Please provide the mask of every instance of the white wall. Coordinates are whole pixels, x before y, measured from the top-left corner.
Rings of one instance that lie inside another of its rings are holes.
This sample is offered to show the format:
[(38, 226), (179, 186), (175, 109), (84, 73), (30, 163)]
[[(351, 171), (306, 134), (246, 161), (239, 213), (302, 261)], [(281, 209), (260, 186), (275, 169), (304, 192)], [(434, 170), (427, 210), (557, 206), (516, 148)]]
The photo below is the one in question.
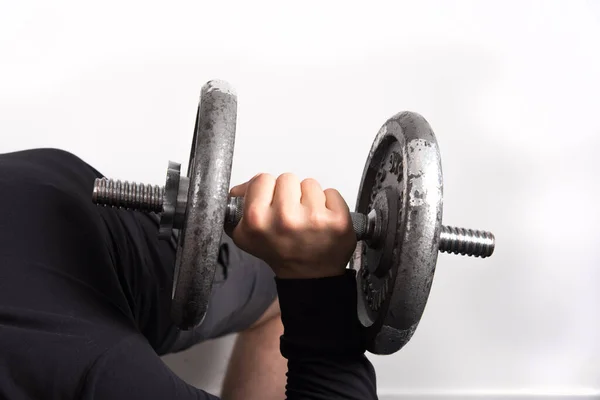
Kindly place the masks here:
[[(497, 253), (487, 261), (441, 255), (432, 294), (419, 330), (407, 347), (391, 357), (370, 357), (376, 366), (380, 393), (399, 396), (456, 394), (460, 399), (468, 393), (586, 395), (600, 394), (600, 258), (596, 249), (600, 243), (598, 201), (600, 186), (598, 154), (600, 150), (600, 3), (591, 1), (401, 2), (328, 1), (278, 2), (241, 1), (231, 6), (216, 1), (164, 3), (107, 1), (93, 2), (42, 1), (0, 2), (0, 152), (43, 146), (59, 147), (75, 152), (109, 176), (161, 183), (169, 158), (186, 163), (200, 86), (212, 77), (231, 81), (239, 95), (238, 133), (232, 183), (237, 183), (261, 171), (278, 174), (288, 170), (338, 188), (353, 207), (363, 165), (372, 140), (380, 125), (397, 111), (414, 110), (426, 116), (436, 133), (442, 150), (445, 183), (445, 223), (492, 230), (497, 236)], [(232, 337), (168, 359), (168, 364), (189, 381), (217, 392), (221, 371), (200, 372), (207, 358), (225, 365)]]

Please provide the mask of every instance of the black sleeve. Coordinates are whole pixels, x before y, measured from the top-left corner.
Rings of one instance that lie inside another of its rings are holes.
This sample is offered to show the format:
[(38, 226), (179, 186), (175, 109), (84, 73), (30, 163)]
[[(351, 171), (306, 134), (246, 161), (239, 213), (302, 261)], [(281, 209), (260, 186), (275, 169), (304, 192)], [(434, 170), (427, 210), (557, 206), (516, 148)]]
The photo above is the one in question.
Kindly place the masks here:
[(122, 400), (141, 399), (218, 400), (218, 397), (195, 388), (185, 382), (170, 370), (141, 335), (131, 335), (125, 339), (98, 358), (88, 372), (84, 385), (83, 394), (79, 397), (83, 400)]
[(287, 400), (330, 399), (353, 399), (368, 400), (377, 399), (375, 370), (365, 355), (364, 335), (357, 317), (356, 280), (354, 271), (348, 270), (345, 275), (329, 278), (302, 280), (292, 280), (276, 279), (284, 329), (284, 333), (281, 339), (281, 353), (288, 361), (288, 368), (286, 392)]

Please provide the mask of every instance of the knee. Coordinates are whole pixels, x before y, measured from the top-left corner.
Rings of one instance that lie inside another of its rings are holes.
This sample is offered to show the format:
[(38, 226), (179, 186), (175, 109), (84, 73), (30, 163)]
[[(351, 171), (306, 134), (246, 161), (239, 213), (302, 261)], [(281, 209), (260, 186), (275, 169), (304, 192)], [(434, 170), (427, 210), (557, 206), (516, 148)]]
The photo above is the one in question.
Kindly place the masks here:
[(276, 298), (257, 321), (247, 329), (253, 329), (261, 326), (275, 320), (281, 320), (281, 313), (279, 303), (277, 298)]
[(36, 148), (32, 149), (22, 150), (2, 155), (10, 160), (26, 162), (30, 164), (40, 164), (69, 163), (83, 163), (83, 161), (76, 155), (69, 151), (57, 148)]
[(94, 179), (96, 175), (89, 165), (73, 154), (64, 150), (48, 148), (34, 149), (4, 154), (0, 156), (0, 182), (4, 190), (12, 195), (2, 199), (2, 204), (9, 209), (20, 210), (24, 213), (30, 213), (37, 210), (45, 212), (57, 212), (66, 206), (71, 210), (79, 208), (88, 208), (92, 204), (91, 199)]

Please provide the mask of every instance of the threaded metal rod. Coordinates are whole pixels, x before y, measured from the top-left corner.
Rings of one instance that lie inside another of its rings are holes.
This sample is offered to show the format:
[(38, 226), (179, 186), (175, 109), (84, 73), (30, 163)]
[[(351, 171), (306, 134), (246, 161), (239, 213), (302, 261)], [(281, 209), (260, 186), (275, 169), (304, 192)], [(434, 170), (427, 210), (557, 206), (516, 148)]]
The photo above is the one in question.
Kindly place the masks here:
[[(118, 207), (156, 213), (162, 212), (163, 208), (164, 187), (155, 186), (133, 182), (115, 180), (104, 178), (95, 180), (92, 198), (93, 202), (99, 205)], [(489, 232), (448, 226), (442, 226), (440, 236), (439, 251), (449, 253), (485, 258), (491, 256), (495, 247), (495, 239), (493, 234)], [(374, 225), (376, 221), (365, 214), (351, 213), (354, 229), (358, 240), (368, 240), (379, 230)], [(234, 226), (240, 221), (243, 215), (243, 198), (234, 197), (229, 199), (226, 209), (225, 221), (227, 225)]]
[(157, 185), (151, 185), (132, 182), (102, 178), (95, 180), (92, 198), (94, 203), (101, 205), (124, 208), (157, 213), (162, 212), (163, 208), (163, 202), (164, 188)]
[[(485, 258), (489, 257), (493, 254), (495, 246), (495, 238), (493, 234), (489, 232), (478, 230), (459, 228), (448, 226), (442, 226), (440, 236), (439, 251), (449, 253)], [(350, 212), (354, 231), (358, 240), (371, 240), (378, 237), (378, 233), (380, 233), (381, 221), (377, 217), (375, 213), (366, 214)], [(232, 226), (236, 226), (243, 216), (243, 209), (244, 199), (238, 197), (229, 199), (226, 221)]]
[(469, 229), (446, 226), (442, 226), (440, 236), (439, 251), (449, 253), (485, 258), (493, 254), (495, 246), (495, 238), (493, 234), (489, 232)]

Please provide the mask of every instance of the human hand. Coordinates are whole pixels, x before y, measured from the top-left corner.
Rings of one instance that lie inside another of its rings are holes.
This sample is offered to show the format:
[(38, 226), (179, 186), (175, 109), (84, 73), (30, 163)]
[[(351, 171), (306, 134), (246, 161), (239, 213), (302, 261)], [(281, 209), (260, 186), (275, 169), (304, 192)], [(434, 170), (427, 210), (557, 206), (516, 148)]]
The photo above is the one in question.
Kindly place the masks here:
[(347, 204), (338, 192), (333, 189), (323, 190), (317, 181), (311, 179), (299, 180), (294, 174), (282, 174), (276, 179), (268, 174), (259, 174), (247, 182), (231, 189), (230, 196), (245, 197), (243, 217), (232, 233), (232, 238), (239, 248), (265, 261), (279, 278), (308, 279), (342, 275), (349, 260), (356, 246), (356, 238)]

